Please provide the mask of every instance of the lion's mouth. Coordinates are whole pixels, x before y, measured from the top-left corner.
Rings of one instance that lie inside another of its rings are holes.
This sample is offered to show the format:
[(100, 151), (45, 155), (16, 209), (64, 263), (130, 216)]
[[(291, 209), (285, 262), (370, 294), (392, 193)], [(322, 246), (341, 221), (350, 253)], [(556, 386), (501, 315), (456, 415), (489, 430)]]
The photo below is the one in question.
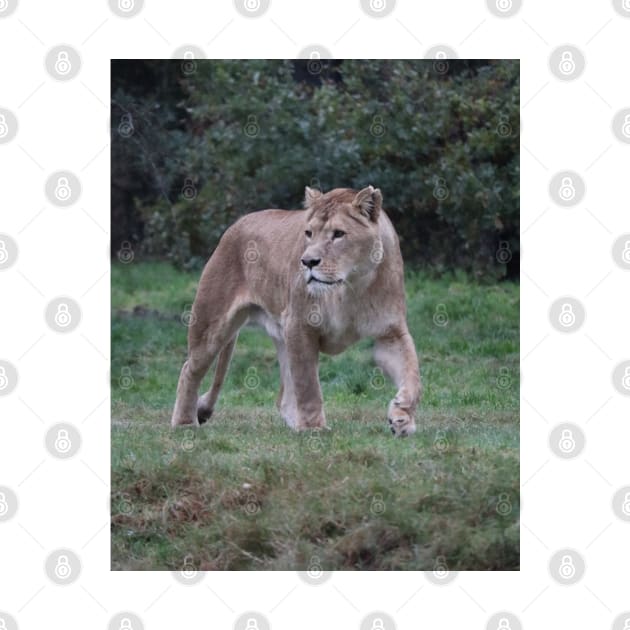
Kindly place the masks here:
[(343, 281), (341, 280), (337, 280), (331, 281), (323, 280), (318, 278), (313, 275), (312, 275), (307, 279), (307, 284), (314, 282), (326, 285), (334, 285), (339, 284)]

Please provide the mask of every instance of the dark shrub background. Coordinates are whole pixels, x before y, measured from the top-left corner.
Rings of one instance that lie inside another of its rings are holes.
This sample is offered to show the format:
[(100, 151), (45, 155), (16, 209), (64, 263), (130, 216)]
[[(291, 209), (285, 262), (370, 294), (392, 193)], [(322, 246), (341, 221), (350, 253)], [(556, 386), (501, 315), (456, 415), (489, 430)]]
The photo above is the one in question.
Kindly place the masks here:
[(386, 210), (397, 228), (406, 263), (440, 272), (460, 268), (486, 281), (518, 276), (519, 240), (519, 62), (486, 60), (387, 60), (281, 61), (273, 60), (112, 61), (112, 254), (130, 246), (145, 256), (169, 259), (182, 268), (202, 267), (225, 229), (244, 213), (263, 208), (301, 208), (305, 184), (321, 188), (378, 186), (382, 190)]

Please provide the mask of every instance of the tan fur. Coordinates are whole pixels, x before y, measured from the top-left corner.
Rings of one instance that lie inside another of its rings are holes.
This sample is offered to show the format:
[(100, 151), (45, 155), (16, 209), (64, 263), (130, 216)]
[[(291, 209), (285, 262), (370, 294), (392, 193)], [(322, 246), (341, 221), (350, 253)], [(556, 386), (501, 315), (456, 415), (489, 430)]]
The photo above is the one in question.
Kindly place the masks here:
[[(247, 321), (262, 325), (275, 342), (280, 365), (281, 387), (278, 404), (282, 416), (290, 427), (298, 430), (325, 427), (322, 395), (318, 377), (318, 353), (338, 354), (362, 337), (375, 338), (375, 361), (393, 381), (398, 390), (388, 409), (388, 419), (392, 432), (399, 437), (415, 432), (414, 413), (421, 394), (420, 376), (414, 344), (407, 328), (402, 259), (395, 230), (382, 208), (382, 192), (370, 186), (358, 192), (348, 189), (336, 189), (324, 194), (306, 187), (304, 211), (265, 210), (246, 215), (227, 230), (202, 273), (193, 308), (188, 340), (188, 358), (181, 371), (171, 426), (198, 424), (211, 417), (240, 328)], [(197, 400), (201, 380), (216, 358), (217, 364), (212, 389)], [(346, 234), (333, 238), (336, 229)]]

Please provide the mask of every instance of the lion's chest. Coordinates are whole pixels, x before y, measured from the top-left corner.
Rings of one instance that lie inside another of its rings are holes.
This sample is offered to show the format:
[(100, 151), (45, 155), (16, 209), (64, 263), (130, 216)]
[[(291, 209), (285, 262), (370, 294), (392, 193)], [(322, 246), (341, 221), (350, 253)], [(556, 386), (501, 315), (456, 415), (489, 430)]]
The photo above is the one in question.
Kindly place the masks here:
[(329, 312), (323, 311), (320, 327), (320, 351), (333, 355), (338, 354), (342, 352), (357, 341), (363, 336), (361, 329), (360, 320), (354, 312), (346, 313), (340, 315), (334, 312)]

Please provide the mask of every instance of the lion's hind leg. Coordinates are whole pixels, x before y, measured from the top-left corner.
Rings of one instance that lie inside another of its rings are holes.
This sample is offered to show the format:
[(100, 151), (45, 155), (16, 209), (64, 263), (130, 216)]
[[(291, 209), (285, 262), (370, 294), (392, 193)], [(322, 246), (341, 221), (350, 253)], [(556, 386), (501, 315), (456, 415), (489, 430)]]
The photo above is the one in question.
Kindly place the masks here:
[(236, 343), (238, 335), (235, 335), (223, 348), (219, 353), (212, 383), (211, 389), (199, 398), (197, 402), (197, 417), (199, 424), (203, 424), (211, 417), (228, 369)]
[(223, 308), (221, 299), (216, 299), (211, 303), (207, 302), (193, 305), (193, 322), (189, 331), (189, 350), (188, 357), (182, 368), (177, 388), (177, 395), (171, 422), (172, 427), (180, 425), (198, 425), (198, 393), (203, 378), (214, 361), (218, 356), (217, 370), (215, 376), (215, 383), (208, 394), (207, 400), (202, 400), (204, 421), (209, 417), (207, 410), (211, 410), (224, 379), (238, 331), (247, 318), (247, 305), (233, 303), (227, 308)]

